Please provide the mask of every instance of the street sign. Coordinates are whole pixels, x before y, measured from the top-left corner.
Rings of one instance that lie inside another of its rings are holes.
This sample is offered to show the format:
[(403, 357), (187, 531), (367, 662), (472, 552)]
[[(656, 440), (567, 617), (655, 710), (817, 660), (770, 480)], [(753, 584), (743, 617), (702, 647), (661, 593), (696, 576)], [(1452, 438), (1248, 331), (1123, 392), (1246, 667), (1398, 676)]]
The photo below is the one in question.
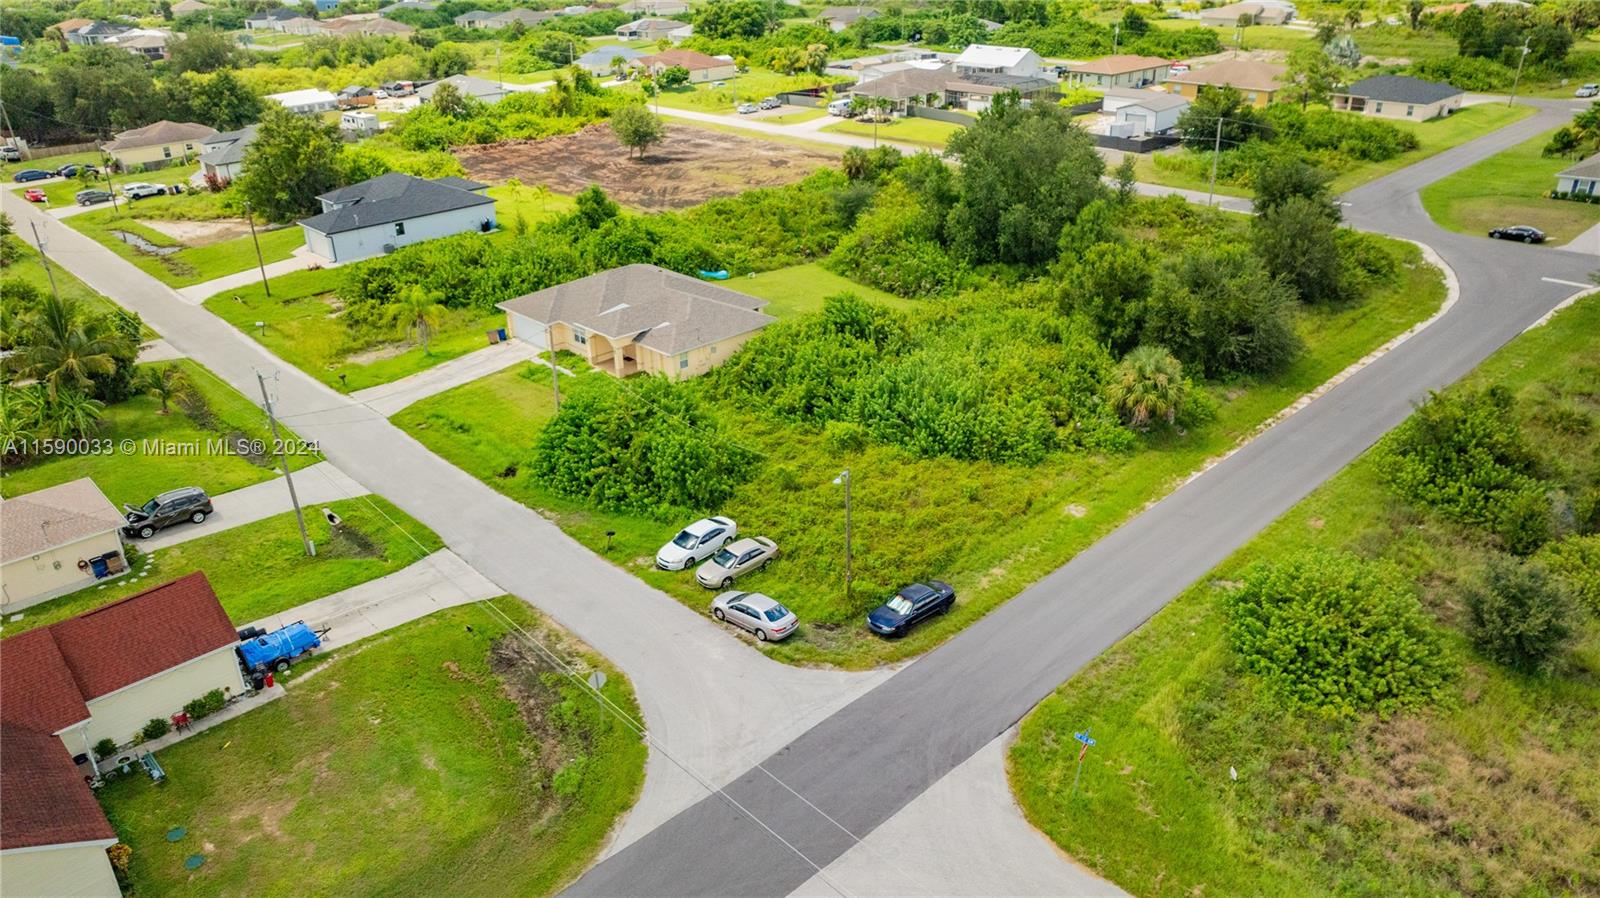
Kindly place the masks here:
[(1084, 730), (1086, 731), (1074, 733), (1074, 739), (1082, 744), (1077, 760), (1077, 767), (1074, 778), (1071, 794), (1075, 795), (1081, 775), (1083, 760), (1084, 762), (1089, 748), (1097, 743), (1089, 734), (1089, 729)]
[(1075, 733), (1074, 738), (1086, 747), (1096, 745), (1096, 740), (1089, 736), (1088, 731)]
[(595, 690), (598, 691), (604, 686), (607, 680), (605, 675), (602, 671), (596, 670), (591, 673), (587, 679), (588, 684)]

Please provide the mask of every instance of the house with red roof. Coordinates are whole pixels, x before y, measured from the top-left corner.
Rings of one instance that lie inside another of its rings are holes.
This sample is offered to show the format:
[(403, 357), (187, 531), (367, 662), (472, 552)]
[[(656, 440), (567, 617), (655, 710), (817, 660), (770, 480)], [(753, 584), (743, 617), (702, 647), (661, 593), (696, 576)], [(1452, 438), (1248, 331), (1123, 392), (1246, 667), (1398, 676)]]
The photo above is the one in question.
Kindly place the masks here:
[(197, 572), (74, 617), (0, 640), (0, 823), (0, 895), (120, 895), (105, 849), (117, 840), (87, 782), (99, 774), (92, 747), (103, 738), (127, 746), (148, 720), (169, 718), (189, 702), (217, 688), (232, 699), (247, 689), (234, 652), (238, 635), (203, 573)]

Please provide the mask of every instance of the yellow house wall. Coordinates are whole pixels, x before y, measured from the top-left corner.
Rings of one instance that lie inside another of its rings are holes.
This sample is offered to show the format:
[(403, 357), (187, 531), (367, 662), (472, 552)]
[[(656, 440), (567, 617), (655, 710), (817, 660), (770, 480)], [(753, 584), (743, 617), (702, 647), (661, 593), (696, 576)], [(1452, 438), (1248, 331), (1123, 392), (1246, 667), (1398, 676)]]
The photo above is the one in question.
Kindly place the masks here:
[(15, 560), (0, 567), (0, 613), (16, 611), (93, 583), (95, 578), (77, 568), (78, 560), (84, 560), (123, 548), (116, 530), (105, 533), (84, 539), (40, 554)]
[[(1255, 90), (1246, 88), (1239, 88), (1241, 93), (1249, 104), (1257, 108), (1264, 108), (1273, 101), (1276, 91)], [(1200, 87), (1205, 86), (1185, 83), (1169, 82), (1167, 83), (1180, 95), (1192, 101), (1196, 99)]]
[[(182, 141), (166, 144), (120, 150), (111, 154), (126, 170), (136, 165), (162, 165), (182, 162), (186, 153), (191, 160), (197, 157), (202, 150), (198, 139), (191, 141)], [(172, 151), (170, 159), (164, 153), (164, 149)]]
[(11, 898), (120, 898), (121, 893), (105, 850), (106, 844), (84, 843), (65, 847), (48, 847), (0, 852), (0, 895)]
[[(687, 353), (688, 366), (680, 366), (680, 357), (665, 355), (648, 346), (633, 344), (631, 349), (636, 359), (638, 372), (664, 375), (672, 379), (684, 379), (700, 375), (722, 363), (759, 331), (747, 332)], [(551, 342), (554, 349), (570, 351), (592, 362), (594, 357), (591, 352), (598, 344), (591, 338), (588, 344), (575, 343), (572, 327), (567, 324), (558, 322), (550, 325)], [(515, 322), (508, 317), (508, 326), (515, 337)], [(520, 335), (522, 339), (529, 339), (530, 335)]]
[(245, 688), (232, 647), (227, 648), (187, 663), (120, 691), (88, 702), (91, 719), (88, 730), (88, 741), (91, 745), (103, 738), (110, 738), (120, 745), (125, 744), (152, 718), (166, 718), (182, 709), (185, 704), (213, 689), (222, 688), (229, 697), (241, 695)]

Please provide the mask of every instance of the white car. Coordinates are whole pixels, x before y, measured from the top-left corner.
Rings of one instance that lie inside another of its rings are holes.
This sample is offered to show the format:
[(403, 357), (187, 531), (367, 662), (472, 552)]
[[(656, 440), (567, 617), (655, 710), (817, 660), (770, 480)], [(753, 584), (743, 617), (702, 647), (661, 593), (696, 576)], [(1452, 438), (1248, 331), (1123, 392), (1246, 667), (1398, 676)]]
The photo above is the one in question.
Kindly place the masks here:
[(663, 570), (685, 570), (706, 559), (737, 536), (737, 525), (732, 519), (718, 516), (699, 520), (686, 527), (660, 549), (656, 557), (656, 566)]
[(130, 199), (136, 199), (164, 195), (167, 189), (163, 186), (150, 183), (139, 182), (123, 185), (121, 189), (125, 196)]

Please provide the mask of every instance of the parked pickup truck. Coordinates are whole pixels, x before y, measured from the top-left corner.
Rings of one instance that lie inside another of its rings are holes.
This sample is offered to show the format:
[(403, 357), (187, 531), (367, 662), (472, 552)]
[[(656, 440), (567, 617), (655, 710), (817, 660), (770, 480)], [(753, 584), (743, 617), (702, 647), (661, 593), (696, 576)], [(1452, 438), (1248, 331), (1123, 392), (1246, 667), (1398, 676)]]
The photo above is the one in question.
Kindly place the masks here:
[(240, 630), (241, 641), (236, 650), (246, 670), (253, 673), (262, 673), (271, 670), (281, 673), (288, 670), (292, 661), (321, 645), (320, 634), (309, 627), (301, 620), (269, 633), (253, 627)]

